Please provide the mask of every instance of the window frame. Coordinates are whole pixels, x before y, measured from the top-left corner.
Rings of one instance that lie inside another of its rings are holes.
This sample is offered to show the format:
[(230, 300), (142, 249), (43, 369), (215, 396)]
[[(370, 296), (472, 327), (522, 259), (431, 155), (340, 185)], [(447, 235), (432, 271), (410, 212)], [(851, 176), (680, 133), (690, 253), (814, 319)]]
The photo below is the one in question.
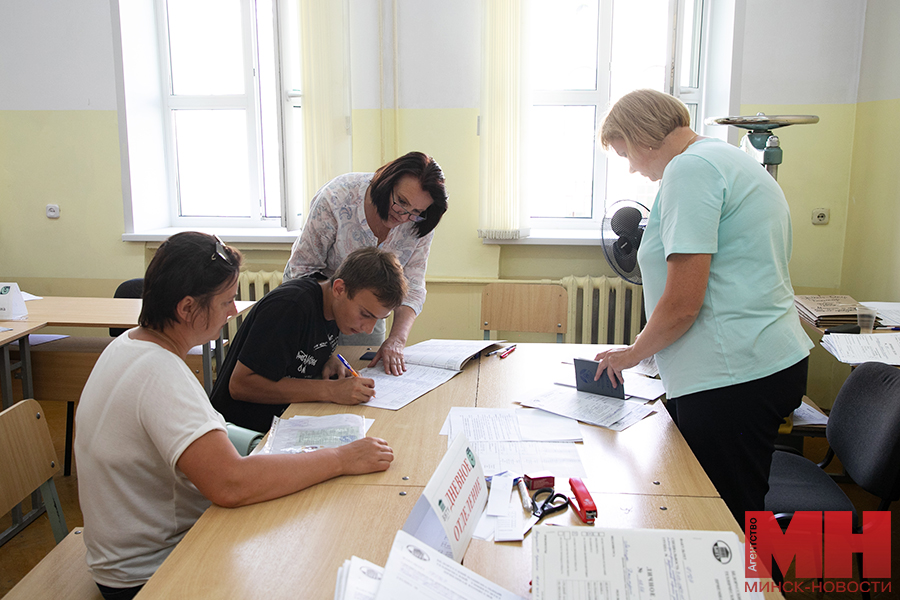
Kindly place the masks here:
[[(707, 117), (723, 115), (706, 114), (710, 111), (734, 115), (739, 108), (740, 84), (740, 58), (743, 39), (735, 18), (744, 11), (745, 0), (725, 0), (717, 3), (707, 0), (669, 0), (669, 32), (666, 80), (662, 89), (681, 99), (692, 112), (692, 124), (698, 133), (735, 143), (737, 136), (726, 127), (708, 127), (704, 122)], [(593, 217), (532, 217), (530, 208), (526, 208), (525, 222), (531, 233), (529, 237), (516, 240), (484, 240), (484, 243), (541, 244), (598, 244), (600, 226), (607, 207), (606, 192), (607, 180), (606, 158), (597, 140), (595, 144), (592, 209)], [(682, 42), (685, 31), (684, 25), (685, 2), (691, 2), (695, 7), (693, 25), (700, 24), (699, 34), (692, 44), (694, 55), (697, 84), (685, 86), (679, 84), (680, 69), (685, 60)], [(600, 82), (608, 80), (608, 62), (603, 62), (604, 52), (611, 53), (612, 2), (601, 1), (598, 16), (598, 91), (601, 86)], [(596, 112), (595, 132), (609, 103), (607, 90), (606, 99), (600, 99)], [(534, 104), (546, 105), (551, 93), (532, 92)], [(713, 77), (720, 78), (719, 84), (714, 83)]]
[[(299, 82), (285, 82), (282, 77), (281, 58), (286, 49), (284, 36), (287, 29), (280, 16), (285, 0), (272, 0), (273, 30), (276, 63), (271, 69), (277, 85), (275, 92), (277, 117), (277, 184), (280, 189), (281, 216), (277, 218), (217, 217), (179, 217), (174, 177), (174, 153), (172, 149), (172, 114), (169, 108), (170, 70), (166, 64), (168, 49), (164, 20), (160, 8), (166, 0), (110, 0), (115, 68), (125, 230), (122, 239), (126, 241), (156, 241), (186, 229), (215, 230), (235, 241), (261, 241), (292, 242), (297, 233), (289, 233), (286, 226), (292, 201), (287, 182), (285, 155), (303, 144), (303, 139), (284, 141), (289, 137), (285, 130), (285, 107), (297, 103), (295, 97), (288, 98), (283, 90), (287, 84), (299, 91)], [(256, 0), (241, 0), (245, 37), (257, 11)], [(179, 108), (202, 107), (198, 99), (183, 98), (172, 103)], [(259, 87), (254, 83), (243, 102), (259, 103)], [(214, 108), (234, 105), (235, 97), (222, 97), (212, 102)], [(291, 182), (295, 187), (304, 177), (303, 172), (291, 173)], [(256, 205), (254, 214), (261, 215), (260, 198), (248, 202)], [(261, 157), (257, 156), (255, 168), (259, 174)], [(255, 133), (255, 144), (259, 144), (259, 135)]]

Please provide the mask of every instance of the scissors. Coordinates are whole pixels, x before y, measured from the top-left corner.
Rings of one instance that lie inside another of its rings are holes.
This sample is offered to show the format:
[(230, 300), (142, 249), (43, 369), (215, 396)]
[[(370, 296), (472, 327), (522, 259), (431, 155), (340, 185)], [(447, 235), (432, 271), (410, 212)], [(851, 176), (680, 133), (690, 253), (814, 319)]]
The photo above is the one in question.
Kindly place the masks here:
[(532, 513), (536, 518), (531, 525), (536, 524), (541, 521), (544, 517), (555, 513), (567, 510), (569, 502), (569, 498), (563, 494), (555, 492), (553, 487), (537, 489), (532, 496)]

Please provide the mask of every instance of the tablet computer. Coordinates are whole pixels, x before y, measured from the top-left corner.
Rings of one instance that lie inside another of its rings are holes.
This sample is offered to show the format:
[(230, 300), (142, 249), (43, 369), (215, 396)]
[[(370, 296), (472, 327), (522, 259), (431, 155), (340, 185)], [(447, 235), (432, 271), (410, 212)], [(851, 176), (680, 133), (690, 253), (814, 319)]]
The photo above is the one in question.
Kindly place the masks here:
[(590, 360), (574, 358), (574, 363), (576, 379), (576, 386), (577, 390), (621, 399), (625, 399), (625, 394), (624, 385), (620, 383), (614, 388), (605, 370), (597, 381), (593, 381), (599, 362)]

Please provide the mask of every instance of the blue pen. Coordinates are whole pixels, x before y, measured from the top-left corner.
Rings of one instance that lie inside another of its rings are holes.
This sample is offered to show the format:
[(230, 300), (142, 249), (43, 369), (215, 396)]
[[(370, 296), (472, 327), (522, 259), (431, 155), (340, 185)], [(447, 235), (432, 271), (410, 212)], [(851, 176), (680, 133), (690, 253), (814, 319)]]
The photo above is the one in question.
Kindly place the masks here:
[(360, 377), (359, 373), (339, 354), (336, 354), (337, 357), (348, 370), (352, 373), (354, 377)]

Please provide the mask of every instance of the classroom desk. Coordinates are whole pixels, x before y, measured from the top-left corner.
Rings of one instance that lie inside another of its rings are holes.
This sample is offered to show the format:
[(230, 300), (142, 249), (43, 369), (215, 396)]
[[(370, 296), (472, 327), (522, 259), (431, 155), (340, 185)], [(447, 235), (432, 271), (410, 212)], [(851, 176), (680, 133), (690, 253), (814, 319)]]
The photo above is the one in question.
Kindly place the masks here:
[[(31, 362), (30, 345), (28, 341), (28, 335), (42, 328), (45, 323), (37, 322), (9, 321), (0, 321), (0, 326), (11, 329), (10, 331), (0, 331), (0, 348), (2, 364), (0, 368), (0, 393), (2, 393), (2, 410), (10, 407), (13, 403), (13, 371), (21, 367), (22, 379), (23, 397), (28, 398), (33, 397), (33, 384), (31, 368)], [(19, 340), (19, 360), (14, 364), (10, 358), (9, 345)]]
[[(28, 313), (27, 322), (42, 322), (51, 327), (88, 327), (111, 328), (130, 328), (138, 325), (142, 302), (141, 299), (125, 298), (65, 297), (56, 297), (48, 296), (26, 302)], [(207, 393), (212, 391), (212, 351), (209, 343), (203, 345), (203, 361), (204, 383)], [(255, 303), (251, 301), (237, 301), (236, 304), (239, 316)], [(220, 342), (214, 350), (218, 365), (224, 358), (224, 351)]]
[[(585, 442), (579, 448), (587, 476), (585, 482), (602, 481), (602, 492), (715, 497), (719, 495), (690, 449), (661, 402), (656, 402), (657, 413), (621, 432), (580, 424)], [(503, 360), (497, 355), (481, 358), (477, 402), (478, 407), (501, 408), (536, 395), (542, 388), (561, 382), (574, 384), (574, 367), (571, 363), (573, 358), (593, 358), (600, 347), (596, 345), (554, 344), (519, 344), (514, 352)]]
[[(332, 598), (338, 567), (353, 554), (384, 566), (396, 531), (401, 528), (446, 449), (447, 439), (437, 434), (451, 406), (507, 406), (528, 383), (517, 380), (536, 361), (584, 355), (575, 345), (519, 345), (516, 352), (501, 361), (488, 356), (470, 361), (460, 375), (398, 411), (317, 403), (290, 406), (289, 414), (317, 415), (352, 412), (376, 419), (369, 434), (387, 439), (395, 451), (395, 461), (385, 473), (336, 478), (284, 498), (238, 509), (226, 509), (214, 506), (207, 510), (138, 595), (138, 600), (175, 597), (206, 598)], [(658, 463), (621, 484), (610, 481), (622, 476), (623, 468), (593, 469), (587, 483), (599, 508), (600, 524), (618, 527), (645, 527), (741, 531), (709, 481), (697, 481), (688, 447), (663, 411), (632, 427), (638, 434), (609, 433), (607, 437), (588, 425), (582, 458), (611, 468), (617, 460), (633, 466), (639, 458)], [(527, 598), (531, 567), (530, 536), (522, 543), (496, 544), (472, 540), (464, 561), (465, 566)], [(646, 484), (643, 479), (664, 472), (665, 466), (683, 462), (675, 471), (687, 473), (685, 483)], [(341, 353), (357, 367), (361, 349), (340, 348)], [(573, 510), (550, 519), (575, 524)], [(647, 493), (621, 493), (623, 489), (647, 490)], [(778, 593), (766, 593), (768, 600), (782, 598)], [(682, 493), (668, 495), (670, 488)]]

